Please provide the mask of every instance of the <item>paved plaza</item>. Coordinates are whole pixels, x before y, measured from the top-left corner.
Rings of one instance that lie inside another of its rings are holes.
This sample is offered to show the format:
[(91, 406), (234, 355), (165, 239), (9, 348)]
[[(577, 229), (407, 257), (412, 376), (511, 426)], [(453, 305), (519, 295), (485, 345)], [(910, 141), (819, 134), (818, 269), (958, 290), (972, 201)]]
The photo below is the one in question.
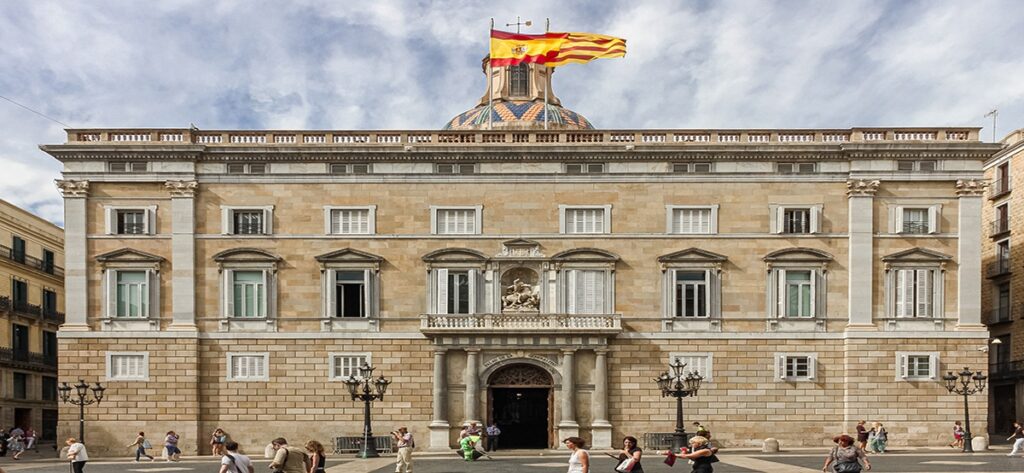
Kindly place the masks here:
[[(948, 451), (916, 450), (912, 452), (871, 456), (873, 471), (882, 472), (929, 473), (970, 471), (975, 473), (998, 472), (1014, 472), (1024, 470), (1024, 458), (1008, 458), (1002, 450), (966, 455)], [(473, 463), (464, 462), (452, 455), (420, 454), (414, 461), (416, 473), (480, 473), (565, 472), (568, 454), (557, 452), (532, 453), (520, 452), (509, 452), (496, 455), (494, 460), (482, 459)], [(715, 465), (715, 473), (739, 473), (758, 472), (781, 473), (814, 473), (820, 471), (825, 450), (819, 454), (808, 451), (770, 455), (748, 452), (725, 452), (720, 455), (722, 462)], [(213, 458), (205, 457), (170, 463), (161, 461), (136, 463), (123, 460), (91, 460), (86, 469), (87, 473), (163, 472), (202, 473), (218, 471), (219, 465)], [(361, 460), (346, 456), (329, 458), (328, 473), (390, 473), (394, 471), (393, 458)], [(8, 458), (0, 458), (0, 464), (7, 472), (53, 473), (66, 473), (69, 466), (63, 462), (35, 457), (18, 463)], [(681, 462), (671, 469), (658, 459), (648, 457), (643, 466), (648, 473), (688, 473), (691, 469)], [(601, 454), (594, 453), (592, 471), (597, 473), (612, 472), (615, 462)], [(268, 472), (266, 459), (256, 459), (256, 473)]]

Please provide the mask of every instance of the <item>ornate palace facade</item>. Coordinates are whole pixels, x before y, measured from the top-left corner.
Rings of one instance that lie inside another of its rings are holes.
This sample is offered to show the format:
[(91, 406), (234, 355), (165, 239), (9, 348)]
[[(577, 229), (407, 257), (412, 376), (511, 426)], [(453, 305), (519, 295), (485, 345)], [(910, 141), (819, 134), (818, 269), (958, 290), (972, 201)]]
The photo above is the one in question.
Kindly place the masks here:
[[(673, 430), (674, 403), (662, 398), (653, 379), (678, 357), (706, 378), (698, 396), (685, 400), (687, 421), (701, 419), (724, 445), (757, 445), (768, 436), (789, 445), (819, 445), (863, 419), (885, 421), (895, 444), (933, 444), (945, 437), (962, 404), (938, 382), (939, 372), (984, 365), (987, 331), (980, 318), (983, 164), (999, 147), (981, 143), (975, 128), (871, 128), (803, 130), (597, 130), (549, 92), (550, 106), (538, 101), (551, 81), (544, 70), (525, 66), (494, 70), (491, 93), (440, 131), (213, 131), (190, 129), (69, 129), (67, 143), (42, 147), (65, 165), (61, 188), (66, 202), (68, 320), (60, 331), (61, 377), (102, 381), (110, 387), (100, 408), (89, 408), (90, 452), (120, 451), (126, 430), (182, 432), (186, 452), (202, 450), (212, 429), (222, 427), (246, 448), (259, 449), (273, 437), (321, 439), (360, 433), (363, 413), (340, 382), (365, 360), (394, 381), (385, 400), (374, 404), (376, 430), (405, 423), (429, 449), (448, 449), (467, 421), (498, 421), (505, 446), (550, 447), (568, 435), (583, 435), (597, 447), (611, 447), (622, 435)], [(981, 413), (987, 402), (980, 395), (971, 401)], [(60, 428), (73, 432), (69, 410)]]

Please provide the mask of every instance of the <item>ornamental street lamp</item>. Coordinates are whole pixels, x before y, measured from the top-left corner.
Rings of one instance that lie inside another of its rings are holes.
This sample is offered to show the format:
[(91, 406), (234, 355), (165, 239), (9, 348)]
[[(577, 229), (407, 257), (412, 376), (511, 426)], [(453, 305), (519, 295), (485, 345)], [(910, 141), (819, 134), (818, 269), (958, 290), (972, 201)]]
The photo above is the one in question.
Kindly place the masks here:
[(353, 400), (362, 400), (364, 404), (364, 436), (362, 450), (357, 454), (357, 458), (372, 458), (379, 457), (372, 432), (370, 407), (373, 400), (382, 400), (391, 381), (381, 376), (375, 379), (371, 376), (375, 368), (371, 367), (368, 363), (364, 363), (359, 369), (360, 373), (360, 379), (350, 375), (344, 382)]
[(947, 390), (951, 393), (964, 396), (965, 428), (964, 445), (962, 451), (966, 453), (973, 453), (971, 428), (969, 415), (968, 396), (983, 391), (988, 378), (980, 371), (976, 372), (972, 372), (967, 366), (962, 371), (956, 374), (950, 372), (941, 378), (945, 381)]
[(678, 451), (686, 445), (686, 434), (683, 421), (682, 398), (696, 395), (704, 378), (695, 371), (685, 372), (686, 363), (682, 363), (680, 359), (676, 358), (675, 362), (669, 364), (670, 371), (664, 372), (654, 379), (662, 393), (663, 397), (673, 396), (676, 400), (676, 427), (673, 436), (673, 451)]
[[(85, 405), (98, 404), (102, 401), (105, 389), (98, 381), (94, 386), (90, 387), (87, 383), (80, 379), (78, 385), (70, 386), (64, 381), (58, 389), (62, 402), (79, 406), (80, 410), (79, 420), (80, 426), (78, 440), (84, 443), (85, 422), (84, 415), (84, 409)], [(71, 397), (72, 388), (76, 390), (77, 399)], [(88, 399), (88, 391), (91, 390), (93, 395), (92, 399)]]

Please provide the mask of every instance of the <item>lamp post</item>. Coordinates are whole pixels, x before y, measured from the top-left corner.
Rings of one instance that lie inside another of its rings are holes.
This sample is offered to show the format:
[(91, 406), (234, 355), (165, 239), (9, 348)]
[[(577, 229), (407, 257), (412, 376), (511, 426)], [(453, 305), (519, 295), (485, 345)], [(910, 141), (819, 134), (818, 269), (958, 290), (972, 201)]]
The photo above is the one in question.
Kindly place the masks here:
[[(58, 390), (62, 402), (79, 406), (80, 410), (79, 421), (80, 424), (78, 441), (85, 443), (84, 434), (85, 428), (84, 409), (85, 405), (98, 404), (102, 401), (105, 388), (98, 382), (90, 388), (89, 384), (80, 379), (77, 385), (69, 386), (67, 382), (62, 382)], [(72, 388), (76, 390), (77, 399), (71, 397)], [(92, 399), (88, 398), (88, 391), (92, 390)]]
[(683, 421), (682, 398), (696, 395), (703, 379), (695, 370), (688, 373), (684, 371), (686, 364), (682, 363), (680, 359), (676, 358), (675, 362), (669, 364), (670, 371), (664, 372), (654, 379), (661, 391), (663, 397), (670, 396), (676, 398), (676, 427), (673, 436), (673, 450), (678, 451), (686, 445), (686, 434)]
[(956, 374), (949, 372), (941, 378), (945, 381), (947, 390), (951, 393), (963, 396), (964, 402), (965, 426), (964, 446), (962, 451), (966, 453), (973, 453), (968, 401), (968, 397), (983, 390), (987, 381), (987, 377), (980, 371), (976, 372), (972, 372), (967, 366), (962, 371)]
[(382, 400), (391, 381), (381, 376), (375, 379), (371, 378), (374, 368), (365, 362), (359, 369), (361, 378), (350, 376), (344, 382), (353, 400), (362, 400), (364, 404), (364, 429), (363, 434), (364, 438), (362, 450), (356, 454), (358, 458), (379, 458), (372, 432), (370, 407), (373, 400)]

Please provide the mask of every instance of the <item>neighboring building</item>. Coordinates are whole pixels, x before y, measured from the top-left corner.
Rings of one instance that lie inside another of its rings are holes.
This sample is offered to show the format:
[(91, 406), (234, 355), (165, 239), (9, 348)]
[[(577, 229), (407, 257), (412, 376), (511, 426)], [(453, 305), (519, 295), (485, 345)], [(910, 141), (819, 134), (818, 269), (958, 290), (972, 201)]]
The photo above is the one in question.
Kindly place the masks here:
[(56, 439), (57, 417), (57, 334), (59, 326), (64, 320), (64, 275), (62, 266), (64, 261), (64, 231), (53, 224), (0, 199), (0, 308), (0, 317), (4, 321), (0, 325), (0, 428), (9, 429), (14, 426), (25, 428), (32, 427), (48, 442)]
[[(983, 164), (1001, 147), (980, 142), (977, 128), (871, 128), (800, 130), (594, 130), (586, 119), (558, 104), (541, 67), (496, 68), (492, 110), (487, 96), (440, 131), (213, 131), (190, 129), (69, 129), (67, 143), (41, 147), (63, 163), (68, 253), (68, 322), (60, 331), (64, 377), (104, 382), (109, 388), (101, 409), (87, 409), (91, 453), (123, 453), (126, 420), (134, 430), (180, 432), (186, 453), (206, 450), (210, 431), (221, 426), (246, 448), (258, 450), (278, 434), (297, 441), (360, 434), (363, 406), (351, 400), (342, 381), (366, 360), (393, 381), (387, 397), (373, 406), (376, 431), (407, 424), (427, 449), (448, 450), (465, 420), (498, 421), (506, 447), (549, 447), (577, 432), (604, 449), (626, 434), (673, 431), (675, 403), (662, 397), (653, 380), (677, 356), (707, 377), (698, 397), (685, 399), (686, 421), (702, 420), (725, 446), (753, 446), (772, 436), (789, 445), (824, 445), (861, 419), (884, 421), (897, 445), (934, 445), (948, 440), (950, 422), (961, 415), (962, 399), (945, 391), (939, 373), (986, 364), (987, 331), (980, 318)], [(977, 414), (988, 408), (985, 396), (970, 399)], [(67, 434), (77, 427), (71, 420), (60, 425)]]
[(1024, 235), (1024, 147), (1024, 128), (1010, 134), (1002, 140), (1003, 149), (986, 162), (985, 169), (989, 183), (984, 216), (986, 236), (983, 240), (983, 255), (987, 282), (983, 285), (982, 302), (985, 323), (989, 326), (994, 344), (990, 344), (990, 399), (989, 424), (991, 432), (1000, 434), (1014, 431), (1012, 424), (1024, 411), (1024, 321), (1024, 307), (1018, 299), (1024, 292), (1024, 271), (1020, 271), (1022, 260), (1020, 243), (1011, 244), (1011, 240)]

